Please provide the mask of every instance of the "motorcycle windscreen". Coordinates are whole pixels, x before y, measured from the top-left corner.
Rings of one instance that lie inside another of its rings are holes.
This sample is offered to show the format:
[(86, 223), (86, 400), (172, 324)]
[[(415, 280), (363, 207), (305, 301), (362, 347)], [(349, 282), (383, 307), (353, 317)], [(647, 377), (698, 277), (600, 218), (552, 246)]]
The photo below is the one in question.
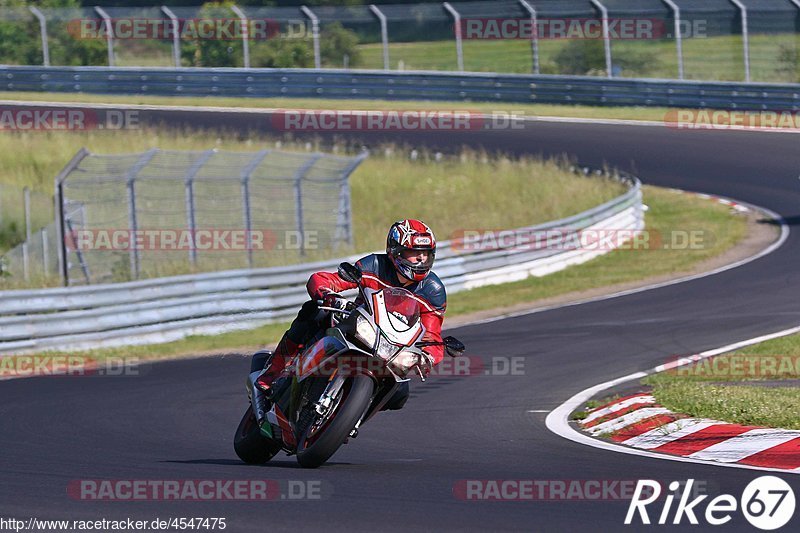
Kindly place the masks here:
[(415, 326), (419, 322), (420, 316), (420, 309), (419, 304), (410, 292), (401, 288), (387, 288), (382, 291), (384, 303), (391, 324), (395, 331), (400, 332), (407, 331)]

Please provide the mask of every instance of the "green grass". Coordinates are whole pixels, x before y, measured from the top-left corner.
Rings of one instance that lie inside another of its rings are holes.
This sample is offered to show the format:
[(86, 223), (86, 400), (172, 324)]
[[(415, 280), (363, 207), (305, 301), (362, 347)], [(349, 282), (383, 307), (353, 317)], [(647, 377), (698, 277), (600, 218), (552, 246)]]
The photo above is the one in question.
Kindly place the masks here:
[[(800, 387), (772, 387), (758, 386), (760, 381), (767, 380), (800, 379), (800, 335), (792, 335), (775, 339), (701, 361), (686, 366), (655, 374), (644, 379), (643, 383), (653, 387), (653, 393), (660, 404), (677, 412), (742, 424), (800, 429)], [(735, 386), (727, 382), (739, 382)]]
[(734, 423), (791, 429), (800, 429), (800, 387), (779, 387), (773, 388), (739, 385), (734, 386), (680, 379), (673, 376), (654, 375), (646, 378), (645, 382), (653, 387), (653, 393), (658, 403), (676, 412), (698, 417), (702, 417)]
[(544, 278), (532, 278), (503, 285), (501, 291), (495, 286), (484, 287), (451, 295), (448, 305), (462, 312), (468, 312), (541, 299), (564, 293), (587, 290), (598, 287), (611, 286), (654, 276), (686, 271), (699, 262), (715, 256), (730, 248), (746, 234), (746, 224), (743, 219), (731, 216), (727, 208), (720, 209), (709, 205), (707, 201), (668, 190), (645, 186), (644, 191), (645, 202), (650, 208), (646, 215), (646, 225), (649, 231), (667, 235), (674, 231), (703, 231), (709, 236), (708, 245), (692, 250), (666, 249), (622, 250), (607, 254), (582, 265), (575, 266), (549, 275)]
[[(648, 228), (699, 228), (718, 233), (719, 237), (709, 249), (688, 251), (683, 250), (616, 251), (591, 261), (545, 277), (454, 293), (448, 297), (448, 317), (524, 302), (533, 304), (541, 298), (628, 281), (641, 280), (660, 273), (674, 273), (691, 268), (699, 262), (722, 252), (732, 246), (745, 234), (746, 222), (723, 206), (696, 197), (654, 187), (644, 187), (645, 201), (651, 207), (647, 213)], [(164, 358), (209, 353), (251, 352), (267, 344), (276, 343), (287, 324), (279, 324), (246, 331), (229, 333), (217, 336), (195, 336), (167, 344), (97, 350), (87, 352), (91, 357)]]

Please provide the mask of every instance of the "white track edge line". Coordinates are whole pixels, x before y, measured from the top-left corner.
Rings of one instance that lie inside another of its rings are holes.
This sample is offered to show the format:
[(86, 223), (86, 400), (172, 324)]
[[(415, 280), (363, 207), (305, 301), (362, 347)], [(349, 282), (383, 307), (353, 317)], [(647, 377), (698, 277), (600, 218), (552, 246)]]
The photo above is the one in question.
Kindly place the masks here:
[[(545, 420), (546, 427), (552, 432), (566, 439), (596, 448), (633, 455), (658, 459), (701, 464), (713, 466), (765, 471), (800, 474), (800, 469), (792, 470), (763, 467), (731, 463), (722, 463), (679, 456), (656, 453), (596, 439), (570, 426), (568, 417), (574, 410), (600, 392), (625, 382), (639, 379), (656, 372), (665, 370), (662, 364), (645, 372), (638, 372), (599, 384), (579, 392), (550, 412)], [(708, 276), (743, 265), (775, 251), (787, 240), (790, 231), (783, 218), (770, 210), (749, 204), (742, 203), (767, 214), (781, 223), (781, 236), (779, 240), (760, 252), (750, 257), (710, 272), (669, 282), (592, 300), (605, 299), (622, 295)], [(787, 329), (741, 341), (700, 353), (696, 358), (684, 360), (679, 366), (751, 345), (800, 332), (800, 326)]]

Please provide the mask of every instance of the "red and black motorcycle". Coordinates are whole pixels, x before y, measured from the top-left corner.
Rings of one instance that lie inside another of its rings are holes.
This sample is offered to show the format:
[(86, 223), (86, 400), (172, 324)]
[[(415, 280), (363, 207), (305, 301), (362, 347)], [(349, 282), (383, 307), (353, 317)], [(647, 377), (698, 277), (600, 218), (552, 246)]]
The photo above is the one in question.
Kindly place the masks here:
[(441, 344), (423, 340), (426, 329), (421, 323), (419, 304), (410, 292), (402, 288), (371, 289), (361, 285), (361, 271), (349, 262), (339, 265), (339, 275), (343, 279), (359, 285), (358, 306), (351, 302), (343, 308), (319, 307), (330, 314), (331, 325), (323, 338), (305, 348), (290, 367), (288, 381), (277, 391), (271, 403), (264, 399), (264, 394), (253, 394), (265, 369), (253, 369), (247, 381), (247, 388), (251, 403), (237, 429), (234, 440), (235, 452), (245, 463), (264, 464), (282, 450), (295, 455), (300, 466), (312, 468), (323, 465), (348, 438), (355, 438), (362, 424), (383, 409), (414, 370), (424, 380), (431, 367), (430, 357), (420, 348), (437, 344), (444, 345), (446, 353), (453, 357), (461, 355), (466, 347), (454, 337), (446, 337)]

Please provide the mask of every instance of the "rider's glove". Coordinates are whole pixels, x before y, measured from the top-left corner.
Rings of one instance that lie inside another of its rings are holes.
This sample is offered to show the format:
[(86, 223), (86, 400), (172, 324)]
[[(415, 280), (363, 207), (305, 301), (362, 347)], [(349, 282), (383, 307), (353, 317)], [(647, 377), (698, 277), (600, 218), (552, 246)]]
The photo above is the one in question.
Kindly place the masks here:
[(428, 377), (431, 372), (434, 365), (434, 361), (433, 357), (426, 352), (422, 352), (425, 354), (421, 358), (419, 365), (424, 376)]
[(330, 307), (342, 310), (346, 309), (349, 300), (343, 297), (339, 294), (331, 291), (324, 294), (321, 305), (325, 307)]

